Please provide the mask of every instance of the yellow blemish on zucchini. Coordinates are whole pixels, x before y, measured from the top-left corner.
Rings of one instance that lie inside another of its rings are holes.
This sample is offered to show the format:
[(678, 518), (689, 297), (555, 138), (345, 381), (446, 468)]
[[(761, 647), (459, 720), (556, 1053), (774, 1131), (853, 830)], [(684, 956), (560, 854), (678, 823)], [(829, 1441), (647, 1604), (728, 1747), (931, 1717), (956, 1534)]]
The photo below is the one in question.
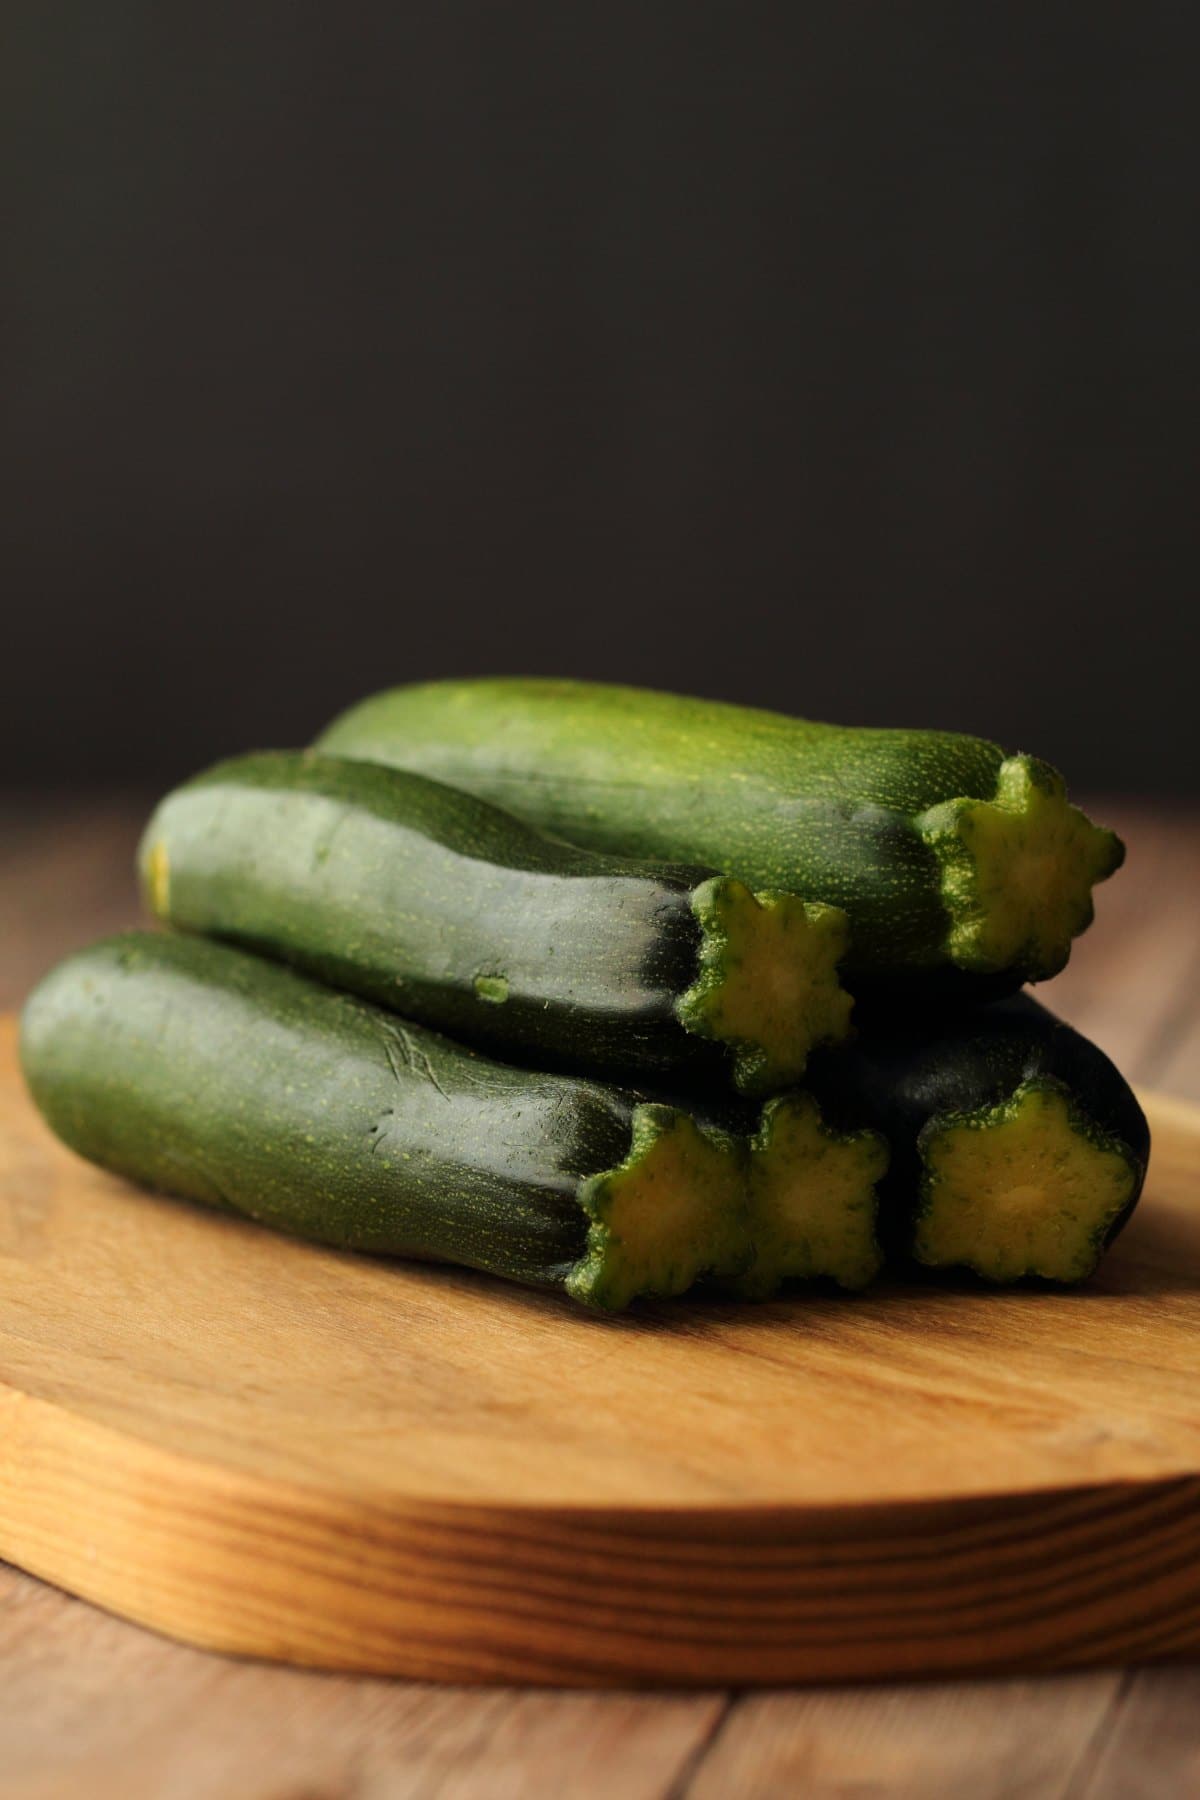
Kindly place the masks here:
[(750, 1269), (735, 1286), (744, 1297), (766, 1297), (785, 1279), (831, 1279), (846, 1289), (862, 1289), (878, 1272), (882, 1259), (876, 1232), (876, 1185), (888, 1168), (889, 1150), (881, 1135), (868, 1129), (845, 1135), (828, 1129), (812, 1096), (801, 1093), (778, 1097), (765, 1107), (760, 1128), (752, 1141), (749, 1168), (750, 1231), (756, 1257)]
[(147, 895), (151, 909), (156, 917), (164, 919), (168, 916), (170, 895), (170, 870), (169, 855), (165, 841), (159, 839), (152, 846), (145, 861), (145, 882)]
[(507, 978), (500, 976), (476, 975), (473, 984), (475, 995), (482, 1001), (494, 1004), (502, 1004), (507, 1001), (509, 993), (509, 984)]
[(696, 889), (691, 903), (702, 930), (698, 978), (677, 1003), (677, 1016), (688, 1031), (729, 1044), (734, 1054), (734, 1079), (741, 1092), (762, 1095), (794, 1084), (803, 1073), (809, 1052), (819, 1043), (842, 1041), (849, 1033), (852, 998), (840, 985), (836, 969), (848, 945), (849, 923), (841, 909), (778, 893), (755, 894), (733, 877), (714, 877)]
[(937, 1267), (964, 1266), (995, 1282), (1010, 1282), (1029, 1275), (1069, 1283), (1078, 1282), (1095, 1268), (1109, 1230), (1129, 1200), (1138, 1176), (1131, 1157), (1119, 1143), (1074, 1114), (1066, 1093), (1051, 1081), (1030, 1081), (999, 1105), (927, 1127), (920, 1145), (926, 1173), (913, 1247), (916, 1260)]
[(1001, 767), (993, 800), (952, 800), (929, 810), (918, 823), (922, 835), (941, 863), (941, 894), (951, 921), (947, 946), (952, 961), (963, 968), (984, 972), (1013, 968), (1036, 980), (1056, 973), (1067, 961), (1072, 940), (1092, 922), (1092, 887), (1120, 867), (1124, 847), (1113, 832), (1094, 825), (1083, 812), (1068, 803), (1063, 779), (1049, 765), (1024, 755), (1008, 758)]
[(701, 1127), (688, 1115), (666, 1105), (643, 1105), (635, 1108), (630, 1153), (618, 1167), (587, 1179), (579, 1195), (590, 1220), (587, 1250), (568, 1278), (567, 1289), (575, 1298), (608, 1310), (619, 1310), (639, 1296), (668, 1297), (684, 1293), (703, 1273), (729, 1279), (746, 1269), (751, 1253), (747, 1222), (744, 1143), (729, 1135)]

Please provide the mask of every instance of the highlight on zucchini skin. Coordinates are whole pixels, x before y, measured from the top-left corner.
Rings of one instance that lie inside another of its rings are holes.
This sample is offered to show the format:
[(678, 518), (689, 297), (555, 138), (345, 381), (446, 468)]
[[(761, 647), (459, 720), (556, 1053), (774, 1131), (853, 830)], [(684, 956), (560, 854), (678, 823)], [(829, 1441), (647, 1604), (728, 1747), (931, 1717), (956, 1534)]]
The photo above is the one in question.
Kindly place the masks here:
[(586, 682), (497, 679), (437, 682), (392, 689), (368, 698), (331, 723), (318, 741), (327, 752), (412, 767), (475, 792), (597, 851), (698, 861), (736, 876), (754, 889), (779, 889), (838, 907), (849, 915), (852, 935), (844, 976), (852, 991), (941, 970), (946, 997), (971, 1002), (1057, 973), (1092, 916), (1092, 886), (1115, 871), (1125, 854), (1119, 839), (1068, 804), (1062, 778), (1044, 762), (960, 733), (835, 727), (711, 701)]
[(698, 868), (602, 856), (552, 838), (482, 800), (415, 773), (294, 750), (260, 753), (225, 762), (184, 784), (161, 801), (143, 837), (139, 860), (147, 906), (162, 923), (215, 937), (296, 967), (425, 1025), (533, 1064), (633, 1080), (708, 1073), (753, 1096), (795, 1084), (813, 1045), (847, 1036), (852, 1002), (837, 978), (849, 928), (838, 910), (781, 893), (754, 894), (737, 879)]
[(888, 1136), (893, 1164), (880, 1189), (880, 1227), (888, 1258), (935, 1268), (965, 1268), (998, 1285), (1029, 1277), (1071, 1286), (1090, 1275), (1131, 1214), (1143, 1188), (1150, 1148), (1148, 1123), (1129, 1085), (1100, 1049), (1023, 993), (965, 1018), (943, 1018), (916, 1030), (896, 1022), (864, 1032), (851, 1047), (817, 1058), (809, 1078), (829, 1116), (865, 1119)]
[(595, 1308), (616, 1312), (638, 1297), (681, 1294), (700, 1276), (735, 1279), (749, 1264), (744, 1143), (682, 1110), (618, 1088), (501, 1065), (282, 967), (198, 937), (132, 932), (94, 945), (54, 969), (29, 998), (22, 1018), (21, 1061), (35, 1103), (61, 1141), (89, 1160), (148, 1186), (342, 1249), (456, 1264), (562, 1293)]

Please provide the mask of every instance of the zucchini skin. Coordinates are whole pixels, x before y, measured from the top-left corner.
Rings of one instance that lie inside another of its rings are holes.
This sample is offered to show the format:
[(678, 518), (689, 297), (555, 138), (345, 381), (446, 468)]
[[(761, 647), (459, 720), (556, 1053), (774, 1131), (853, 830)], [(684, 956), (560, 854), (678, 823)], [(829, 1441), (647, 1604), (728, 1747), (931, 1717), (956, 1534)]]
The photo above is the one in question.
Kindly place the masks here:
[(584, 682), (501, 679), (433, 683), (393, 689), (367, 699), (334, 721), (317, 741), (324, 751), (413, 768), (481, 794), (541, 826), (598, 850), (699, 861), (736, 875), (755, 888), (779, 889), (839, 907), (851, 918), (852, 940), (844, 971), (855, 994), (937, 972), (943, 1002), (974, 1004), (1055, 972), (1066, 962), (1071, 937), (1091, 920), (1090, 884), (1119, 867), (1124, 847), (1068, 809), (1096, 838), (1087, 842), (1088, 863), (1052, 944), (1014, 942), (1005, 953), (978, 943), (970, 930), (975, 900), (964, 893), (975, 854), (960, 815), (984, 807), (1007, 828), (1025, 803), (1008, 795), (1005, 782), (1025, 787), (1048, 806), (1067, 810), (1060, 776), (1032, 758), (1008, 758), (995, 743), (956, 733), (835, 727), (711, 701)]
[[(751, 1085), (752, 1053), (688, 1029), (680, 1016), (701, 977), (705, 902), (735, 885), (709, 871), (601, 856), (548, 836), (477, 797), (410, 772), (303, 751), (262, 752), (223, 763), (178, 788), (160, 803), (144, 834), (139, 857), (147, 905), (165, 924), (215, 937), (283, 962), (435, 1029), (539, 1066), (629, 1079), (692, 1076)], [(801, 1057), (774, 1086), (790, 1085), (804, 1064)]]
[(80, 1155), (158, 1190), (205, 1203), (336, 1247), (460, 1264), (535, 1286), (562, 1288), (586, 1250), (589, 1223), (579, 1199), (581, 1182), (622, 1162), (630, 1148), (636, 1097), (598, 1084), (510, 1069), (285, 969), (200, 938), (131, 932), (82, 951), (51, 972), (28, 1000), (22, 1018), (21, 1061), (34, 1101), (55, 1133)]
[[(696, 976), (701, 931), (688, 900), (711, 871), (677, 870), (603, 858), (550, 838), (474, 797), (418, 775), (325, 756), (267, 752), (220, 764), (166, 796), (147, 826), (140, 853), (145, 894), (157, 917), (177, 928), (213, 935), (276, 959), (295, 963), (325, 982), (459, 1037), (550, 1060), (592, 1059), (593, 1068), (668, 1069), (687, 1056), (721, 1066), (716, 1047), (689, 1040), (673, 1014), (674, 999)], [(475, 977), (505, 981), (507, 997), (499, 1003), (476, 992)]]
[(1006, 1102), (1028, 1082), (1062, 1089), (1082, 1134), (1118, 1142), (1137, 1174), (1127, 1204), (1108, 1230), (1102, 1248), (1107, 1248), (1130, 1218), (1144, 1185), (1150, 1150), (1149, 1124), (1130, 1086), (1103, 1051), (1025, 992), (964, 1016), (929, 1014), (917, 1029), (897, 1018), (861, 1033), (851, 1045), (815, 1056), (807, 1081), (828, 1119), (843, 1127), (867, 1124), (886, 1135), (892, 1151), (891, 1165), (879, 1188), (881, 1239), (890, 1261), (908, 1261), (926, 1174), (921, 1141), (940, 1126)]

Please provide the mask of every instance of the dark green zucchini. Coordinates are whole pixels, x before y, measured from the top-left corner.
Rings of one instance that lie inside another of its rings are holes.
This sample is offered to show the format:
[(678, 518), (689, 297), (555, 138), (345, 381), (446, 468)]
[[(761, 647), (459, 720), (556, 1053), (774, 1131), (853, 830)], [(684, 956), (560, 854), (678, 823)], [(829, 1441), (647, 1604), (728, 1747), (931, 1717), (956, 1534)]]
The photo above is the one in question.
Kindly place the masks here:
[(940, 974), (946, 997), (974, 998), (1054, 974), (1067, 960), (1072, 939), (1092, 921), (1092, 886), (1120, 866), (1121, 841), (1068, 804), (1062, 779), (1048, 764), (969, 736), (940, 732), (840, 728), (702, 700), (582, 682), (499, 679), (444, 682), (393, 689), (368, 699), (332, 723), (318, 742), (329, 753), (404, 766), (456, 784), (592, 849), (626, 855), (693, 860), (737, 876), (751, 887), (787, 891), (843, 909), (850, 917), (849, 986)]
[(478, 798), (410, 773), (309, 752), (262, 753), (226, 762), (176, 790), (159, 806), (144, 836), (140, 858), (147, 901), (160, 920), (277, 958), (427, 1025), (535, 1065), (609, 1074), (625, 1082), (709, 1071), (756, 1095), (795, 1084), (813, 1043), (847, 1035), (851, 1002), (835, 975), (848, 930), (838, 911), (779, 894), (753, 895), (740, 881), (704, 870), (605, 858), (546, 836)]
[(1029, 1276), (1074, 1284), (1090, 1274), (1136, 1205), (1145, 1177), (1151, 1140), (1144, 1115), (1127, 1083), (1102, 1051), (1027, 995), (1018, 995), (973, 1014), (914, 1031), (897, 1023), (862, 1033), (850, 1047), (815, 1058), (809, 1079), (828, 1117), (836, 1123), (870, 1124), (886, 1135), (892, 1147), (892, 1165), (880, 1191), (880, 1227), (889, 1256), (939, 1268), (965, 1267), (998, 1284)]
[(677, 1295), (701, 1275), (735, 1279), (750, 1263), (744, 1145), (673, 1106), (646, 1103), (630, 1092), (564, 1076), (534, 1074), (492, 1062), (361, 1001), (340, 995), (292, 971), (201, 938), (131, 933), (96, 945), (58, 966), (30, 997), (23, 1014), (21, 1055), (33, 1098), (56, 1135), (82, 1156), (153, 1188), (223, 1208), (282, 1230), (344, 1248), (458, 1264), (559, 1291), (598, 1308), (618, 1310), (640, 1295)]

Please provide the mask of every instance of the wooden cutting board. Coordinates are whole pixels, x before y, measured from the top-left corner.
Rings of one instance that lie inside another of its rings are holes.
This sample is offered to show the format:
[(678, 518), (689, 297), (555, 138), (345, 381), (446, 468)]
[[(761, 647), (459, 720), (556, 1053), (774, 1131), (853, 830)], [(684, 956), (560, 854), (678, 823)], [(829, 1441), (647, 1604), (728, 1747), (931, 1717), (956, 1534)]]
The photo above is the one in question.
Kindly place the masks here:
[(1146, 1200), (1098, 1279), (1081, 1294), (986, 1293), (970, 1288), (884, 1286), (858, 1299), (802, 1295), (762, 1307), (674, 1304), (613, 1323), (475, 1276), (330, 1254), (136, 1189), (91, 1169), (54, 1144), (23, 1097), (10, 1022), (0, 1030), (0, 1556), (117, 1612), (197, 1644), (320, 1666), (458, 1680), (740, 1684), (1067, 1666), (1200, 1651), (1200, 1112), (1175, 1101), (1150, 1101), (1156, 1148)]

